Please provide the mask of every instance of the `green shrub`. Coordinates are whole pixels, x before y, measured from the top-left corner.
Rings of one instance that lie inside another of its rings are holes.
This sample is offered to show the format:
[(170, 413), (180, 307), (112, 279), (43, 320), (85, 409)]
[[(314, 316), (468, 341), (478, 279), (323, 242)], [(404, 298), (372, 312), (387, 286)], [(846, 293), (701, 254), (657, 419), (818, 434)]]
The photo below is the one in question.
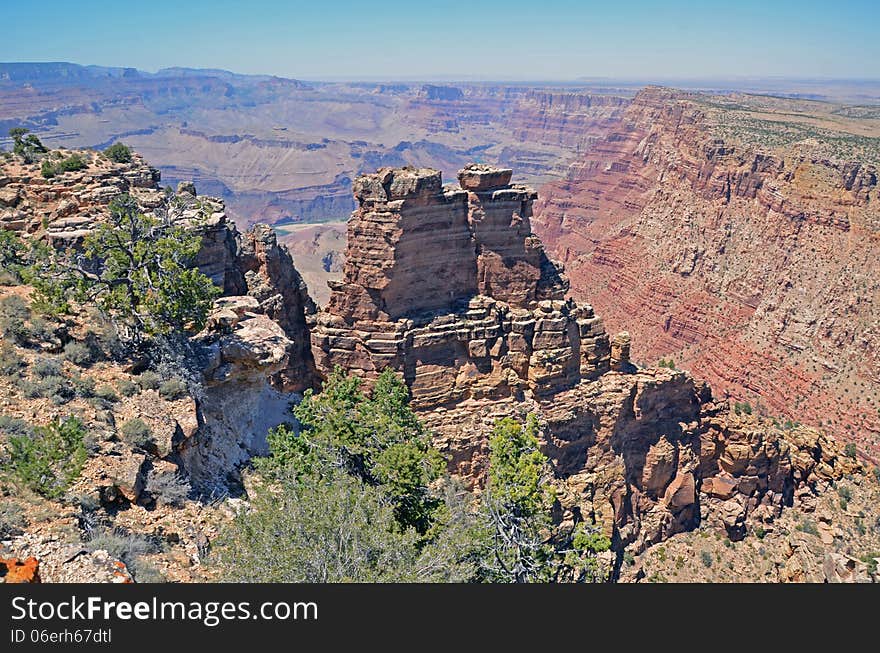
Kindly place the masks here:
[(47, 158), (42, 161), (41, 168), (41, 175), (45, 178), (50, 178), (54, 177), (58, 173), (58, 169), (56, 165), (51, 162), (48, 158)]
[(64, 358), (75, 365), (82, 367), (87, 367), (94, 362), (94, 352), (88, 345), (82, 342), (70, 341), (64, 346)]
[(21, 370), (25, 365), (24, 361), (13, 346), (7, 342), (2, 342), (0, 345), (0, 375), (9, 376), (18, 375)]
[(139, 418), (133, 418), (123, 423), (119, 431), (123, 441), (133, 448), (140, 449), (147, 449), (154, 446), (153, 435), (151, 429), (144, 421)]
[(158, 505), (177, 507), (182, 506), (189, 495), (191, 491), (191, 486), (182, 476), (175, 472), (160, 472), (162, 473), (151, 472), (147, 478), (146, 491), (151, 495)]
[(708, 550), (703, 550), (700, 555), (701, 562), (705, 567), (710, 568), (713, 562), (713, 558), (711, 552), (707, 551)]
[(433, 521), (439, 503), (428, 491), (430, 483), (441, 475), (443, 467), (442, 457), (431, 444), (429, 433), (409, 406), (409, 392), (404, 382), (390, 369), (382, 372), (373, 387), (372, 397), (362, 393), (360, 379), (348, 375), (338, 367), (329, 377), (320, 394), (306, 392), (302, 401), (293, 411), (303, 428), (301, 435), (288, 430), (269, 444), (275, 467), (293, 467), (295, 471), (309, 473), (318, 465), (334, 464), (331, 460), (336, 459), (367, 483), (379, 485), (394, 503), (402, 527), (412, 527), (421, 533), (425, 533)]
[(51, 358), (39, 358), (32, 364), (32, 372), (38, 377), (62, 376), (63, 370), (61, 363), (57, 359)]
[(30, 340), (31, 332), (26, 323), (22, 320), (15, 318), (4, 317), (0, 316), (0, 332), (4, 338), (16, 343), (22, 346), (26, 346), (30, 344)]
[(416, 533), (410, 529), (403, 531), (396, 527), (393, 505), (377, 488), (365, 485), (356, 477), (330, 470), (324, 477), (285, 478), (278, 482), (278, 491), (257, 490), (251, 498), (251, 510), (241, 512), (216, 541), (212, 558), (228, 580), (238, 582), (395, 582), (429, 581), (450, 572), (449, 567), (420, 564)]
[(183, 397), (187, 394), (187, 388), (185, 383), (181, 379), (173, 378), (165, 381), (160, 384), (158, 389), (161, 396), (165, 399), (171, 401), (179, 399)]
[(166, 580), (154, 567), (144, 560), (144, 555), (161, 552), (162, 547), (152, 540), (142, 535), (129, 532), (120, 528), (111, 529), (102, 529), (95, 532), (87, 542), (86, 546), (90, 551), (105, 550), (113, 557), (123, 562), (135, 581), (143, 583), (162, 582)]
[(122, 378), (117, 383), (117, 388), (120, 394), (126, 397), (131, 397), (137, 394), (140, 389), (138, 385), (128, 378)]
[(30, 325), (27, 331), (27, 337), (29, 341), (36, 343), (46, 343), (53, 342), (55, 338), (51, 325), (44, 318), (34, 317), (30, 321)]
[(112, 386), (105, 384), (96, 388), (94, 393), (95, 397), (111, 403), (116, 402), (120, 399)]
[(161, 377), (155, 372), (149, 370), (138, 375), (137, 382), (142, 390), (154, 390), (158, 389), (161, 382)]
[(0, 227), (0, 285), (11, 286), (18, 285), (21, 281), (21, 271), (28, 261), (27, 253), (28, 249), (16, 232)]
[(24, 514), (20, 506), (10, 501), (5, 500), (0, 503), (0, 540), (5, 540), (23, 534), (23, 530), (26, 525)]
[(22, 419), (0, 414), (0, 433), (8, 437), (13, 436), (28, 436), (31, 434), (32, 430), (29, 424)]
[(79, 475), (87, 457), (84, 441), (86, 430), (83, 424), (78, 418), (71, 416), (63, 420), (57, 419), (45, 426), (35, 427), (32, 436), (14, 436), (8, 439), (9, 456), (8, 473), (14, 483), (28, 488), (48, 498), (56, 498), (61, 496)]
[(31, 310), (28, 306), (26, 301), (17, 295), (10, 295), (0, 300), (0, 317), (13, 318), (24, 321), (30, 319), (31, 315)]
[(86, 376), (76, 375), (71, 378), (71, 382), (74, 392), (77, 397), (86, 398), (86, 399), (94, 397), (96, 384), (94, 378)]
[(844, 449), (844, 455), (848, 457), (853, 459), (857, 457), (857, 447), (855, 443), (847, 443)]
[(89, 323), (94, 328), (87, 332), (84, 339), (93, 349), (95, 360), (105, 358), (110, 360), (123, 358), (129, 353), (122, 344), (111, 321), (96, 307), (89, 307), (87, 312)]
[(817, 527), (815, 523), (809, 519), (805, 519), (796, 526), (796, 530), (819, 537), (819, 532)]
[(82, 155), (75, 153), (70, 156), (61, 160), (57, 165), (57, 170), (60, 172), (67, 172), (78, 171), (86, 168), (87, 164)]
[(19, 382), (19, 388), (24, 396), (29, 399), (40, 398), (46, 398), (51, 400), (55, 405), (62, 405), (71, 399), (74, 395), (74, 389), (69, 385), (64, 377), (53, 375), (34, 378), (27, 380), (23, 380)]
[(6, 338), (8, 338), (20, 344), (27, 344), (30, 336), (30, 332), (26, 324), (31, 316), (31, 312), (26, 302), (20, 297), (16, 295), (11, 295), (0, 300), (0, 332)]
[(112, 161), (118, 163), (129, 163), (132, 159), (132, 153), (130, 148), (120, 142), (116, 142), (104, 150), (104, 154)]
[(744, 414), (748, 415), (752, 414), (753, 410), (751, 406), (748, 402), (736, 402), (734, 405), (734, 410), (735, 414), (740, 415)]

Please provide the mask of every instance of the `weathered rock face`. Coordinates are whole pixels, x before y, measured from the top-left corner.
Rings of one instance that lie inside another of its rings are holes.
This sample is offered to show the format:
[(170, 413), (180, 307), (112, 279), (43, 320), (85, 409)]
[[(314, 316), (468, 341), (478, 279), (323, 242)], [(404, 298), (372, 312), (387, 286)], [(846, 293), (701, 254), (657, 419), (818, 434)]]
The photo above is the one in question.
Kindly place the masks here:
[(90, 460), (83, 474), (82, 490), (108, 504), (130, 505), (147, 504), (152, 500), (145, 488), (148, 476), (160, 468), (183, 474), (199, 490), (236, 482), (239, 467), (253, 455), (266, 453), (266, 432), (286, 419), (293, 393), (314, 386), (316, 379), (306, 319), (316, 309), (286, 247), (277, 243), (273, 230), (258, 224), (242, 235), (227, 217), (223, 201), (198, 194), (193, 182), (181, 182), (171, 198), (159, 187), (159, 174), (135, 154), (132, 164), (116, 164), (93, 152), (80, 152), (87, 164), (86, 169), (47, 180), (39, 176), (39, 165), (26, 166), (14, 160), (3, 167), (0, 226), (23, 232), (29, 237), (45, 239), (59, 247), (76, 246), (106, 215), (110, 201), (124, 191), (134, 196), (146, 212), (165, 209), (182, 224), (195, 225), (202, 237), (202, 247), (193, 263), (224, 292), (199, 339), (204, 353), (205, 396), (168, 401), (151, 389), (128, 401), (116, 417), (120, 424), (137, 416), (150, 428), (153, 442), (140, 453), (118, 443), (108, 445)]
[(285, 368), (289, 358), (290, 341), (279, 324), (260, 311), (261, 307), (259, 300), (251, 296), (225, 297), (215, 300), (215, 310), (209, 317), (205, 335), (200, 339), (207, 352), (207, 364), (203, 372), (207, 382), (211, 385), (233, 381), (242, 384), (264, 381)]
[(585, 93), (566, 93), (541, 90), (529, 90), (512, 108), (508, 121), (514, 136), (521, 143), (563, 146), (567, 152), (582, 152), (604, 136), (619, 118), (630, 101), (626, 98), (608, 95), (597, 95)]
[(280, 324), (264, 313), (265, 304), (252, 295), (219, 298), (203, 332), (196, 339), (203, 348), (205, 365), (203, 372), (206, 383), (204, 395), (199, 402), (198, 428), (178, 449), (179, 460), (194, 484), (203, 490), (237, 484), (240, 467), (255, 455), (267, 455), (266, 435), (268, 430), (289, 419), (289, 405), (297, 396), (271, 381), (291, 369), (289, 362), (294, 345)]
[(373, 175), (364, 175), (355, 180), (354, 191), (359, 206), (349, 223), (347, 257), (342, 284), (331, 295), (328, 311), (347, 320), (391, 320), (449, 308), (476, 293), (476, 263), (471, 233), (468, 226), (466, 197), (465, 193), (443, 190), (440, 172), (431, 170), (385, 168)]
[[(880, 459), (880, 415), (876, 407), (880, 342), (875, 326), (880, 318), (880, 278), (877, 273), (880, 186), (875, 165), (831, 159), (812, 151), (808, 139), (784, 148), (772, 145), (791, 120), (788, 114), (762, 126), (774, 137), (761, 146), (741, 141), (726, 121), (736, 117), (736, 110), (717, 110), (732, 103), (731, 98), (712, 98), (650, 87), (639, 95), (570, 170), (569, 179), (546, 186), (535, 208), (535, 228), (554, 256), (565, 262), (574, 297), (588, 299), (612, 329), (626, 329), (633, 333), (633, 358), (646, 364), (669, 356), (735, 399), (762, 404), (768, 412), (830, 429), (836, 436), (859, 443), (861, 453)], [(761, 127), (758, 115), (748, 119)]]
[[(77, 243), (105, 213), (108, 202), (121, 193), (130, 193), (146, 207), (154, 208), (160, 204), (163, 194), (158, 184), (160, 177), (158, 170), (147, 165), (141, 157), (134, 155), (131, 163), (115, 163), (93, 152), (78, 152), (88, 164), (83, 170), (61, 173), (47, 180), (40, 175), (40, 164), (24, 164), (14, 160), (4, 164), (0, 170), (0, 227), (33, 234), (39, 232), (48, 240), (60, 247)], [(65, 156), (73, 152), (64, 151)]]
[[(193, 182), (181, 182), (173, 199), (171, 210), (175, 219), (188, 224), (197, 224), (203, 243), (193, 264), (229, 296), (250, 295), (258, 300), (256, 311), (277, 322), (289, 340), (287, 356), (289, 367), (277, 370), (275, 382), (286, 391), (300, 391), (314, 385), (316, 379), (305, 317), (315, 312), (315, 307), (286, 247), (278, 244), (274, 232), (266, 225), (255, 225), (243, 235), (228, 217), (222, 199), (199, 195)], [(6, 163), (0, 172), (0, 226), (46, 240), (59, 247), (77, 246), (89, 231), (106, 216), (110, 201), (122, 192), (132, 194), (147, 213), (165, 206), (166, 194), (159, 184), (160, 174), (135, 153), (130, 164), (117, 164), (92, 151), (80, 151), (88, 166), (80, 171), (64, 173), (47, 180), (39, 176), (39, 164)]]
[(563, 519), (589, 518), (606, 527), (618, 551), (628, 546), (638, 550), (709, 520), (726, 530), (731, 539), (742, 539), (748, 524), (772, 522), (797, 497), (804, 500), (857, 466), (820, 433), (799, 427), (788, 430), (730, 415), (726, 404), (715, 403), (708, 387), (681, 370), (640, 368), (630, 361), (631, 336), (625, 331), (610, 340), (591, 307), (564, 299), (566, 284), (558, 268), (547, 260), (529, 225), (534, 191), (511, 185), (509, 171), (470, 165), (458, 175), (463, 189), (442, 186), (439, 173), (432, 170), (383, 169), (354, 183), (359, 206), (349, 221), (349, 242), (343, 281), (335, 284), (328, 308), (317, 316), (311, 336), (316, 364), (326, 374), (335, 364), (370, 379), (387, 366), (400, 371), (411, 389), (413, 403), (432, 430), (453, 471), (479, 485), (485, 474), (490, 432), (499, 417), (523, 419), (531, 412), (539, 417), (544, 445), (562, 489), (559, 508)]
[(266, 225), (256, 224), (242, 237), (240, 252), (236, 260), (236, 268), (240, 270), (245, 281), (247, 294), (259, 301), (259, 311), (278, 324), (289, 340), (287, 365), (276, 375), (280, 385), (285, 391), (301, 391), (314, 385), (316, 377), (308, 329), (306, 322), (307, 317), (315, 313), (316, 309), (303, 279), (294, 266), (293, 260), (287, 248), (278, 244), (274, 230)]
[(630, 547), (637, 551), (706, 522), (724, 530), (732, 540), (742, 539), (748, 527), (771, 524), (794, 500), (804, 505), (842, 476), (860, 471), (858, 463), (844, 456), (834, 442), (816, 431), (802, 427), (787, 430), (756, 419), (731, 415), (724, 404), (715, 403), (708, 388), (682, 371), (640, 369), (630, 374), (611, 372), (549, 396), (467, 401), (444, 410), (423, 413), (426, 421), (438, 435), (436, 442), (451, 462), (452, 469), (467, 478), (481, 479), (488, 461), (488, 439), (495, 422), (504, 416), (524, 420), (529, 413), (539, 416), (545, 453), (550, 457), (560, 487), (559, 506), (565, 520), (577, 516), (602, 524), (619, 548)]
[(389, 168), (360, 178), (354, 184), (359, 207), (351, 217), (343, 281), (330, 285), (333, 290), (326, 312), (319, 314), (311, 336), (317, 368), (325, 373), (337, 365), (370, 378), (389, 365), (401, 371), (412, 388), (415, 405), (425, 407), (459, 401), (471, 397), (511, 396), (526, 390), (546, 394), (603, 372), (608, 368), (608, 338), (590, 307), (563, 300), (566, 284), (556, 266), (545, 257), (540, 241), (531, 234), (529, 219), (535, 192), (521, 186), (510, 186), (510, 171), (469, 165), (459, 176), (468, 191), (442, 186), (439, 171)]
[(552, 262), (547, 259), (541, 241), (531, 232), (532, 203), (538, 194), (527, 187), (510, 185), (512, 170), (472, 164), (463, 169), (458, 176), (461, 187), (468, 192), (468, 219), (476, 247), (477, 287), (479, 294), (488, 296), (516, 307), (528, 307), (539, 299), (562, 299), (568, 287)]

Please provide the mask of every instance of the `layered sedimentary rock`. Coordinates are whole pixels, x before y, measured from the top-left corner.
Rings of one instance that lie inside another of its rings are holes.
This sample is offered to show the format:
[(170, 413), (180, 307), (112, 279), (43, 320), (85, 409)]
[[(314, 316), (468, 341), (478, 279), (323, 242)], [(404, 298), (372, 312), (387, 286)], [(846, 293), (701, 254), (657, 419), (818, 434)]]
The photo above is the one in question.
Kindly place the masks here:
[(13, 160), (0, 168), (0, 227), (20, 232), (27, 237), (44, 239), (59, 248), (77, 247), (88, 233), (107, 216), (109, 202), (122, 193), (128, 193), (136, 199), (145, 212), (168, 211), (174, 219), (198, 229), (202, 239), (201, 248), (193, 263), (228, 296), (250, 295), (259, 302), (256, 310), (279, 324), (288, 340), (287, 367), (277, 370), (274, 381), (284, 392), (300, 391), (315, 384), (315, 373), (311, 355), (306, 317), (315, 311), (315, 307), (286, 247), (279, 244), (271, 228), (257, 223), (242, 235), (228, 217), (223, 200), (198, 194), (193, 182), (181, 182), (171, 195), (160, 187), (160, 174), (135, 153), (130, 163), (115, 163), (93, 151), (79, 151), (86, 164), (85, 169), (61, 174), (46, 180), (39, 174), (40, 164), (26, 164)]
[(243, 272), (248, 295), (259, 300), (259, 311), (278, 324), (290, 342), (288, 349), (288, 363), (277, 375), (280, 387), (286, 391), (301, 391), (314, 385), (316, 378), (308, 329), (306, 321), (316, 310), (305, 283), (294, 265), (293, 260), (287, 248), (278, 244), (274, 230), (262, 223), (252, 226), (241, 238), (241, 249), (236, 260), (237, 268)]
[(317, 367), (325, 373), (337, 365), (371, 378), (388, 365), (403, 372), (418, 406), (439, 405), (477, 396), (506, 396), (527, 390), (538, 393), (551, 392), (608, 370), (608, 337), (589, 306), (564, 300), (565, 284), (557, 267), (545, 257), (540, 241), (531, 234), (529, 219), (535, 191), (509, 183), (511, 171), (472, 166), (461, 172), (461, 188), (442, 186), (440, 172), (427, 169), (383, 169), (354, 182), (358, 207), (348, 224), (348, 246), (342, 281), (331, 284), (332, 292), (326, 311), (318, 315), (311, 337)]
[(333, 284), (329, 307), (318, 315), (311, 335), (317, 368), (325, 374), (336, 365), (370, 379), (387, 366), (402, 373), (412, 392), (413, 401), (432, 430), (453, 471), (479, 485), (485, 476), (490, 432), (499, 417), (539, 417), (543, 445), (563, 490), (559, 499), (560, 519), (591, 519), (606, 528), (618, 551), (630, 545), (637, 550), (708, 520), (724, 528), (732, 539), (742, 539), (749, 524), (771, 523), (796, 496), (807, 497), (858, 466), (818, 432), (800, 427), (785, 429), (730, 414), (726, 403), (716, 403), (708, 387), (680, 370), (639, 368), (630, 359), (631, 336), (623, 331), (610, 340), (591, 307), (565, 298), (567, 284), (559, 268), (547, 259), (529, 224), (535, 192), (510, 183), (510, 170), (471, 165), (459, 174), (459, 186), (443, 186), (438, 171), (421, 169), (387, 169), (359, 178), (354, 185), (358, 208), (351, 216), (343, 280)]
[(880, 188), (876, 165), (822, 154), (826, 144), (852, 147), (872, 139), (830, 134), (777, 146), (792, 128), (808, 133), (817, 119), (779, 110), (747, 113), (741, 107), (754, 99), (711, 98), (651, 87), (641, 92), (609, 131), (571, 168), (568, 180), (546, 186), (536, 207), (535, 227), (552, 253), (565, 263), (575, 297), (589, 300), (612, 328), (632, 331), (634, 359), (646, 364), (669, 356), (721, 392), (751, 403), (768, 414), (817, 425), (859, 445), (859, 452), (876, 460), (880, 454), (880, 414), (877, 402), (880, 379), (880, 311), (880, 277), (877, 273)]
[(752, 417), (731, 415), (725, 402), (715, 402), (707, 386), (683, 372), (664, 369), (642, 369), (626, 374), (611, 372), (550, 396), (470, 401), (424, 414), (424, 419), (437, 434), (436, 441), (455, 471), (468, 478), (483, 479), (488, 461), (488, 440), (495, 422), (504, 416), (524, 420), (529, 413), (539, 416), (544, 451), (551, 460), (559, 488), (560, 518), (593, 521), (606, 530), (618, 551), (630, 547), (635, 552), (705, 522), (719, 528), (735, 541), (743, 538), (749, 528), (765, 528), (777, 519), (786, 505), (807, 505), (844, 475), (863, 471), (857, 462), (845, 456), (833, 440), (808, 427), (783, 428)]
[[(39, 164), (24, 164), (15, 160), (9, 161), (0, 168), (0, 227), (33, 234), (39, 232), (52, 242), (62, 246), (75, 243), (85, 235), (94, 223), (105, 215), (109, 202), (120, 193), (130, 193), (146, 207), (157, 207), (161, 202), (163, 194), (158, 184), (160, 177), (158, 170), (147, 165), (141, 157), (134, 155), (131, 163), (115, 163), (91, 151), (77, 152), (87, 163), (86, 169), (62, 173), (48, 179), (41, 177)], [(63, 150), (62, 155), (74, 154)]]
[(608, 130), (620, 117), (630, 100), (620, 96), (538, 90), (528, 90), (513, 107), (507, 121), (516, 139), (523, 143), (536, 143), (561, 146), (571, 153), (586, 151), (597, 141), (604, 137)]

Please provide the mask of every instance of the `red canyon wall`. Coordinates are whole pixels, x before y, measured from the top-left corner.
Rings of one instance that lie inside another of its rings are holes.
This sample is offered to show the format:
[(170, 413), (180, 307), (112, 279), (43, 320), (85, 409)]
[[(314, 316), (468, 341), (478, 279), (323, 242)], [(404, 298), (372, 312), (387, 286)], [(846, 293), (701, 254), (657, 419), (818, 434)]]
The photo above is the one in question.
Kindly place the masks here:
[(533, 223), (552, 255), (564, 262), (576, 298), (591, 301), (612, 332), (623, 327), (633, 333), (633, 360), (650, 364), (670, 355), (678, 365), (709, 381), (716, 392), (750, 402), (767, 413), (821, 426), (852, 442), (875, 460), (880, 454), (880, 346), (880, 220), (877, 172), (874, 167), (752, 147), (714, 137), (709, 110), (695, 96), (650, 87), (641, 92), (606, 134), (571, 169), (567, 179), (543, 187)]

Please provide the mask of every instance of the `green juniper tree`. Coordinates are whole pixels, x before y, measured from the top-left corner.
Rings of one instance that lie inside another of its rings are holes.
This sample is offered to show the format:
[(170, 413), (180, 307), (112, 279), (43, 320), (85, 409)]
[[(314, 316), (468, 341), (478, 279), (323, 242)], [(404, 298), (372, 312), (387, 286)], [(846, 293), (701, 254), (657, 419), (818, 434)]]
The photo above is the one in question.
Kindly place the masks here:
[(218, 543), (216, 558), (230, 580), (277, 580), (311, 582), (422, 581), (466, 581), (475, 578), (484, 538), (476, 516), (472, 496), (452, 480), (440, 479), (444, 461), (430, 443), (429, 434), (410, 408), (407, 387), (390, 369), (382, 373), (370, 393), (362, 391), (361, 380), (336, 369), (327, 379), (320, 394), (309, 392), (293, 411), (301, 426), (281, 425), (268, 433), (270, 456), (256, 462), (257, 476), (252, 484), (250, 508), (239, 515)]
[(492, 534), (492, 549), (485, 566), (487, 580), (494, 582), (537, 582), (549, 579), (549, 562), (553, 552), (548, 544), (552, 498), (546, 484), (548, 470), (546, 457), (540, 451), (535, 416), (529, 415), (525, 426), (510, 418), (499, 420), (496, 424), (489, 443), (490, 450), (488, 480), (483, 499), (486, 517)]
[(8, 133), (13, 140), (13, 153), (22, 157), (26, 163), (33, 163), (38, 159), (40, 154), (44, 154), (49, 151), (42, 143), (36, 135), (30, 134), (28, 129), (19, 127), (10, 129)]
[(116, 142), (104, 150), (104, 154), (112, 161), (119, 163), (129, 163), (132, 159), (132, 153), (129, 147), (120, 142)]
[(340, 469), (358, 478), (366, 484), (379, 487), (394, 505), (395, 515), (402, 529), (411, 527), (424, 534), (431, 526), (439, 503), (429, 490), (430, 484), (441, 476), (444, 466), (442, 457), (431, 444), (430, 436), (410, 407), (408, 390), (402, 379), (389, 369), (382, 372), (369, 395), (361, 390), (361, 380), (337, 367), (325, 382), (321, 393), (306, 392), (302, 401), (292, 411), (302, 427), (299, 435), (285, 425), (270, 433), (269, 442), (272, 455), (265, 465), (276, 469), (292, 467), (298, 473), (308, 473), (322, 467)]
[(501, 419), (496, 424), (489, 443), (490, 454), (487, 486), (483, 495), (484, 519), (492, 537), (489, 553), (484, 559), (483, 574), (489, 582), (590, 582), (602, 579), (604, 574), (596, 554), (609, 550), (612, 542), (595, 526), (581, 522), (567, 528), (553, 523), (551, 511), (555, 500), (549, 461), (539, 448), (538, 423), (534, 415), (529, 415), (524, 425), (510, 418)]
[(20, 280), (21, 270), (28, 264), (27, 249), (25, 245), (16, 233), (10, 230), (0, 228), (0, 273), (10, 281), (16, 281)]
[(563, 528), (554, 524), (551, 515), (554, 499), (548, 460), (539, 450), (537, 419), (530, 417), (524, 425), (510, 419), (498, 421), (491, 439), (487, 487), (480, 502), (456, 478), (443, 474), (442, 458), (431, 444), (429, 434), (409, 405), (409, 393), (402, 379), (390, 370), (383, 371), (370, 392), (364, 391), (361, 380), (336, 368), (318, 394), (308, 391), (293, 411), (299, 425), (283, 424), (268, 432), (270, 456), (257, 460), (249, 485), (250, 502), (218, 540), (214, 558), (228, 580), (324, 582), (352, 581), (585, 582), (605, 577), (596, 555), (610, 547), (610, 541), (594, 526), (582, 522)]
[(87, 452), (84, 442), (86, 431), (84, 425), (78, 418), (72, 416), (63, 420), (57, 419), (47, 425), (33, 428), (33, 432), (10, 437), (7, 442), (8, 459), (2, 467), (10, 481), (17, 485), (22, 486), (49, 498), (59, 498), (79, 475), (87, 457)]
[(192, 264), (202, 244), (198, 230), (175, 219), (174, 207), (156, 211), (156, 216), (142, 213), (135, 199), (128, 195), (120, 195), (109, 204), (109, 216), (85, 237), (81, 251), (69, 250), (63, 254), (43, 257), (29, 272), (27, 281), (35, 287), (35, 303), (39, 306), (64, 310), (69, 299), (96, 306), (112, 320), (121, 341), (131, 345), (141, 344), (147, 337), (168, 335), (173, 332), (196, 332), (203, 326), (213, 300), (221, 291)]

